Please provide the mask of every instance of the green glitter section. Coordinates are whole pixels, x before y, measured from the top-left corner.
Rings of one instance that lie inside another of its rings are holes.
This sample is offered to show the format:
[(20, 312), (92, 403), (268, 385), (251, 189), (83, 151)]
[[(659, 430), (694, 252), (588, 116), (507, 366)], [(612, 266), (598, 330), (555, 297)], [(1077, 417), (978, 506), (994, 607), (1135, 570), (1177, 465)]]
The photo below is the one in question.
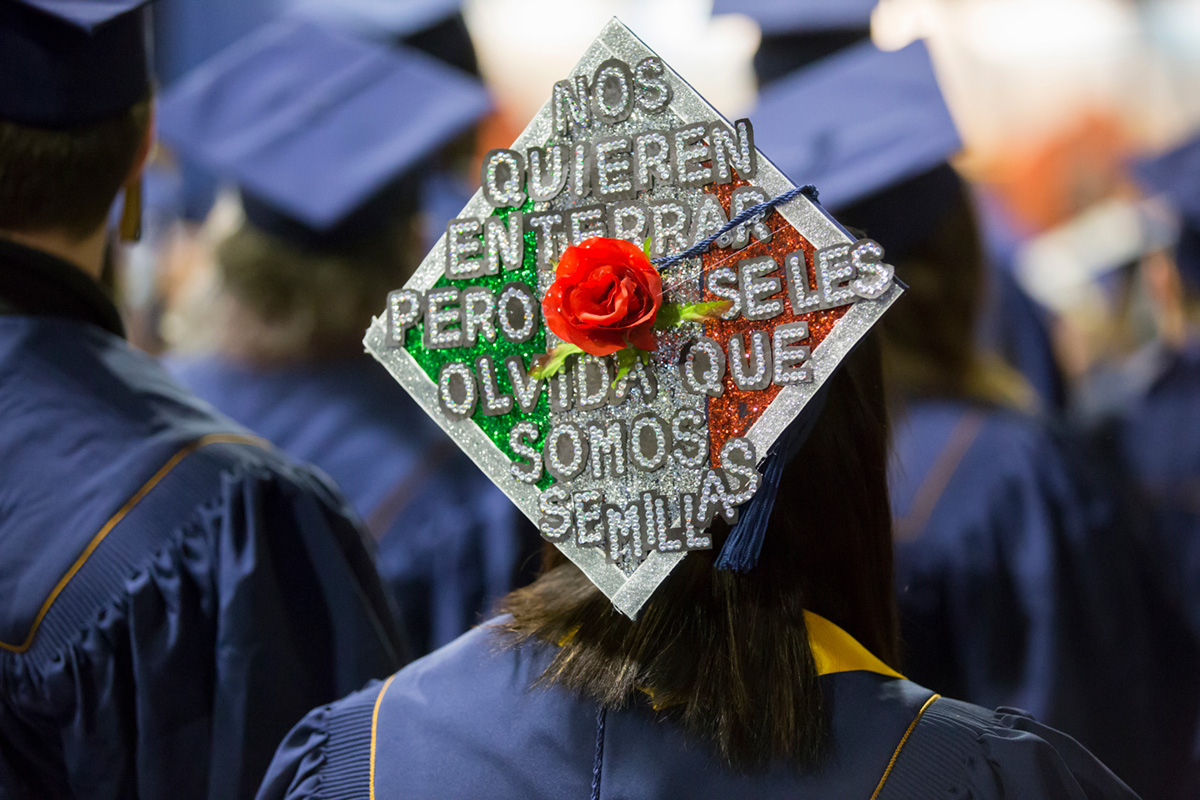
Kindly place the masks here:
[[(498, 331), (495, 343), (490, 343), (481, 335), (473, 348), (426, 349), (423, 344), (424, 325), (423, 321), (408, 331), (405, 347), (429, 377), (436, 383), (443, 365), (450, 362), (462, 362), (474, 369), (474, 360), (481, 355), (491, 355), (496, 365), (497, 384), (501, 392), (516, 396), (502, 360), (513, 354), (521, 356), (525, 365), (546, 351), (545, 331), (540, 323), (529, 341), (519, 344), (509, 343)], [(532, 413), (522, 413), (514, 401), (514, 410), (507, 415), (487, 416), (477, 409), (472, 419), (510, 460), (518, 459), (509, 444), (509, 434), (512, 427), (520, 421), (529, 420), (539, 428), (539, 441), (544, 440), (549, 428), (549, 403), (547, 392), (543, 391)], [(536, 232), (525, 232), (522, 268), (464, 281), (451, 281), (443, 275), (433, 287), (448, 287), (485, 286), (497, 295), (505, 284), (516, 281), (526, 283), (537, 293)], [(537, 485), (543, 491), (553, 483), (553, 478), (546, 473)], [(495, 209), (492, 214), (506, 220), (513, 208)], [(519, 209), (523, 213), (531, 212), (533, 205), (531, 200)]]

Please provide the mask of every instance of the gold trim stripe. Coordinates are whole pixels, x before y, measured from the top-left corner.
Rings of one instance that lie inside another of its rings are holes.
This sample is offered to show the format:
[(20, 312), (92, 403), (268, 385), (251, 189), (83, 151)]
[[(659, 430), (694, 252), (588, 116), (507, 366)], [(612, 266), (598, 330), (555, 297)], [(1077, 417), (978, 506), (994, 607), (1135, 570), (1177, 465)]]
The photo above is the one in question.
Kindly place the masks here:
[(384, 697), (395, 677), (394, 673), (384, 683), (375, 702), (372, 717), (369, 759), (369, 800), (376, 800), (375, 785), (376, 749), (377, 726), (380, 707)]
[(909, 737), (927, 710), (941, 696), (935, 693), (925, 702), (910, 724), (896, 748), (876, 788), (871, 796), (870, 800), (877, 800), (883, 788)]
[(143, 499), (186, 457), (201, 448), (210, 445), (226, 443), (255, 445), (261, 447), (270, 447), (266, 441), (258, 437), (233, 434), (209, 434), (186, 445), (177, 452), (111, 517), (90, 541), (82, 553), (57, 583), (41, 607), (25, 640), (19, 645), (0, 642), (0, 649), (21, 654), (30, 648), (42, 621), (57, 598), (107, 536), (133, 509)]

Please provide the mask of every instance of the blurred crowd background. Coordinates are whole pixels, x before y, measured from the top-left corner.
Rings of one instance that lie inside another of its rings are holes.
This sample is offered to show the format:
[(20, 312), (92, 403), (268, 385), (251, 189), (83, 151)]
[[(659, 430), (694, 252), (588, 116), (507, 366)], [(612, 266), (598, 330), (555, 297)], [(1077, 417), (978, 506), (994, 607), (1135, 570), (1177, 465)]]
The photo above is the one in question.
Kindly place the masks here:
[[(1112, 359), (1126, 357), (1158, 335), (1181, 335), (1184, 309), (1146, 296), (1171, 290), (1157, 276), (1178, 222), (1131, 177), (1131, 163), (1187, 138), (1200, 124), (1200, 1), (1184, 0), (883, 0), (870, 14), (870, 37), (884, 50), (899, 49), (919, 37), (928, 41), (943, 90), (966, 147), (954, 164), (980, 189), (987, 222), (1006, 250), (1017, 281), (1049, 313), (1057, 355), (1069, 389)], [(552, 83), (567, 73), (605, 21), (614, 15), (622, 19), (726, 116), (734, 119), (755, 107), (756, 85), (753, 61), (762, 33), (756, 20), (738, 13), (714, 15), (711, 0), (477, 0), (463, 4), (463, 14), (478, 56), (478, 69), (492, 94), (493, 110), (481, 124), (473, 147), (477, 158), (492, 147), (508, 146), (548, 96)], [(179, 187), (180, 161), (161, 145), (151, 178), (147, 235), (122, 268), (121, 298), (139, 344), (154, 352), (170, 349), (204, 350), (208, 345), (194, 324), (213, 288), (211, 244), (238, 223), (236, 204), (218, 204), (220, 180), (184, 163)], [(299, 7), (359, 35), (381, 41), (395, 35), (396, 22), (380, 16), (377, 4), (310, 0), (163, 0), (155, 6), (158, 80), (166, 90), (185, 73), (265, 21)], [(464, 165), (465, 200), (476, 170)]]

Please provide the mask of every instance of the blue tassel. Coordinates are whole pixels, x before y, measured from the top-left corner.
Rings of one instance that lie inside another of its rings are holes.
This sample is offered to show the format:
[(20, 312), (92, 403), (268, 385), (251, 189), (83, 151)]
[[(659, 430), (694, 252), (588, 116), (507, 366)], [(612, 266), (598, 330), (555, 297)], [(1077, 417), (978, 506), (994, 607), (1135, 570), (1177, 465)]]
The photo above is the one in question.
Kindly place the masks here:
[(763, 477), (763, 482), (754, 496), (741, 510), (738, 522), (733, 526), (716, 563), (716, 568), (743, 573), (750, 571), (757, 565), (768, 525), (778, 492), (784, 465), (787, 460), (776, 450), (769, 455)]
[(787, 191), (769, 200), (746, 209), (715, 232), (695, 244), (683, 252), (670, 256), (662, 256), (651, 260), (659, 270), (669, 267), (686, 259), (703, 255), (722, 235), (755, 218), (765, 215), (778, 206), (785, 204), (803, 194), (815, 203), (818, 199), (818, 191), (811, 183)]
[(755, 495), (740, 510), (738, 521), (734, 524), (715, 564), (717, 569), (743, 573), (751, 571), (757, 566), (778, 493), (784, 469), (807, 440), (823, 408), (826, 393), (823, 385), (799, 415), (778, 439), (767, 456), (762, 483)]

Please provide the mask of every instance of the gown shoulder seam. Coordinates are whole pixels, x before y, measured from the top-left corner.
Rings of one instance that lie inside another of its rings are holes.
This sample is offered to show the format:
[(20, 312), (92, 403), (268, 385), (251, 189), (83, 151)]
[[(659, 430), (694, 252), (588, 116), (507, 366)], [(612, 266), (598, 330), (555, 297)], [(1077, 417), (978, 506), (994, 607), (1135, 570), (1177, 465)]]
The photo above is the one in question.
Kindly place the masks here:
[(221, 444), (240, 444), (266, 448), (270, 446), (266, 441), (258, 437), (242, 434), (218, 433), (205, 435), (186, 444), (174, 454), (113, 514), (90, 540), (81, 553), (58, 581), (41, 605), (24, 640), (19, 643), (0, 642), (0, 650), (21, 654), (26, 652), (32, 647), (39, 629), (49, 611), (63, 591), (101, 544), (123, 519), (189, 455), (206, 446)]
[(904, 747), (914, 730), (933, 703), (942, 696), (935, 693), (926, 700), (913, 719), (897, 745), (885, 770), (869, 800), (877, 800), (881, 793)]
[(376, 796), (375, 787), (377, 730), (380, 709), (384, 697), (396, 676), (392, 674), (383, 684), (375, 701), (372, 713), (369, 758), (369, 800), (375, 800)]

